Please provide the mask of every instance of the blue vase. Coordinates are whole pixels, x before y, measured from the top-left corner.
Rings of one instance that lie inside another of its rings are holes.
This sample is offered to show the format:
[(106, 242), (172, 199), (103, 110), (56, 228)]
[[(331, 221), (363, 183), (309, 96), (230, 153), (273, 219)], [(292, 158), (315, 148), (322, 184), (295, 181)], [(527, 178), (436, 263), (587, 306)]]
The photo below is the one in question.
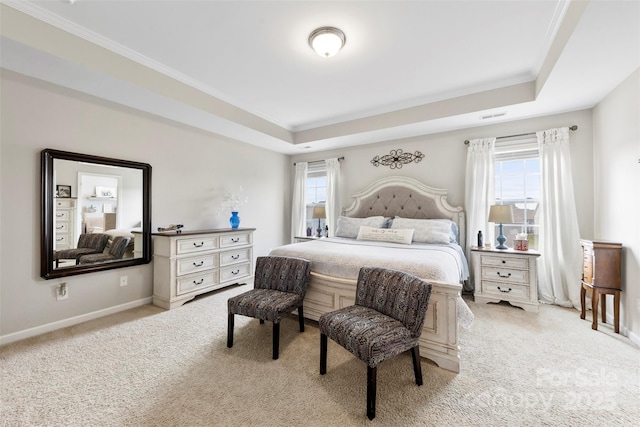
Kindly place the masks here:
[(234, 211), (233, 213), (232, 211), (232, 217), (231, 215), (230, 220), (231, 228), (233, 228), (234, 229), (239, 227), (240, 221), (240, 217), (238, 216), (238, 212)]

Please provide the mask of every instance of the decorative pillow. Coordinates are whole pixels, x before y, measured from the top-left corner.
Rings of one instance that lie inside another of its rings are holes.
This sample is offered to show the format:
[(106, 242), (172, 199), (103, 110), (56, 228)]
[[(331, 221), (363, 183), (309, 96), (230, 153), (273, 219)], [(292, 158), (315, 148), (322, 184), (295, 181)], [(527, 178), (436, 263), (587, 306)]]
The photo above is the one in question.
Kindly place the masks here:
[(359, 232), (356, 240), (365, 240), (380, 241), (404, 244), (411, 244), (414, 231), (413, 229), (401, 229), (379, 228), (364, 226), (360, 226)]
[(455, 236), (452, 237), (453, 231), (450, 220), (434, 219), (412, 219), (396, 217), (391, 225), (391, 229), (405, 229), (410, 228), (415, 230), (413, 236), (413, 242), (418, 243), (445, 244), (455, 241)]
[(355, 218), (340, 216), (337, 220), (337, 225), (335, 235), (337, 237), (343, 237), (356, 239), (358, 235), (360, 226), (367, 226), (377, 228), (382, 228), (386, 218), (382, 216), (376, 216), (364, 218)]

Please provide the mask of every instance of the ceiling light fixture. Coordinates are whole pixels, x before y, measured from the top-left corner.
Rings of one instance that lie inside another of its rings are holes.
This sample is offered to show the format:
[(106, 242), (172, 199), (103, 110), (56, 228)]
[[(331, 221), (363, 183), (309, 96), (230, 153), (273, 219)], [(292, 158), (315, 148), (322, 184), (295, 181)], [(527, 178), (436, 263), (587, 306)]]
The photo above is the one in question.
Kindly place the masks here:
[(340, 29), (333, 27), (322, 27), (313, 31), (310, 35), (308, 41), (312, 49), (319, 55), (327, 58), (336, 55), (342, 48), (345, 44), (346, 40), (345, 34)]

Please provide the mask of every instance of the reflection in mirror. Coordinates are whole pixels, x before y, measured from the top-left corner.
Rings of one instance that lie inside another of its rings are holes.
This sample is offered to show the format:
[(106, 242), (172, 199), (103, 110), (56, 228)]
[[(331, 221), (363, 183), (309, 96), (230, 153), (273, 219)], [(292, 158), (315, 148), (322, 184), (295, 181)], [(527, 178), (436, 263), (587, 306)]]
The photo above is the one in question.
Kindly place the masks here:
[(41, 275), (47, 279), (139, 264), (147, 263), (151, 260), (150, 239), (150, 179), (151, 167), (147, 164), (47, 149), (42, 152), (42, 190), (43, 203)]

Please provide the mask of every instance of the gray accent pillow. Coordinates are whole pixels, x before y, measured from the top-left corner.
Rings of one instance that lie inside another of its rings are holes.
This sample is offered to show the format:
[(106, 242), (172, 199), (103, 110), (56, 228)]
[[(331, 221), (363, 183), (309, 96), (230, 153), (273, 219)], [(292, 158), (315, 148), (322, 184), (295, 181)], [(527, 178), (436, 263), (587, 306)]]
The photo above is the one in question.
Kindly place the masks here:
[(342, 237), (356, 239), (358, 235), (361, 226), (366, 226), (376, 228), (382, 228), (385, 222), (385, 218), (382, 216), (378, 216), (363, 218), (355, 218), (340, 216), (337, 221), (337, 225), (335, 235), (337, 237)]

